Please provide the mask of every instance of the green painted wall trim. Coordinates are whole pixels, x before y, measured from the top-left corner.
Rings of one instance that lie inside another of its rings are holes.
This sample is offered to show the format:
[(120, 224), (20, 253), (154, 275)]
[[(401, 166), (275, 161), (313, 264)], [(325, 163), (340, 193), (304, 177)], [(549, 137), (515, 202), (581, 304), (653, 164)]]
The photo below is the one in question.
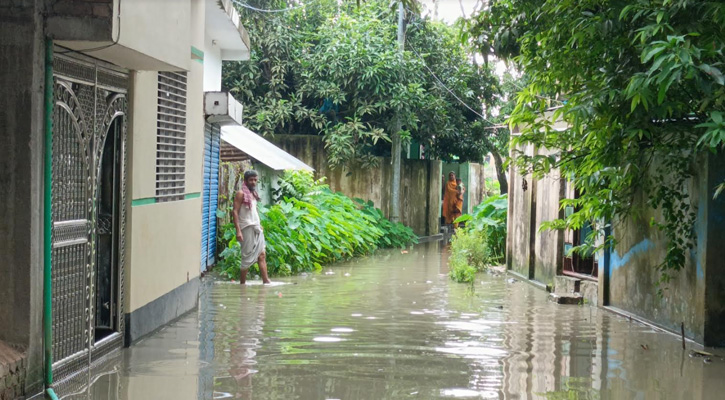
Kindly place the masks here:
[(191, 58), (194, 60), (203, 64), (204, 60), (204, 52), (201, 50), (193, 46), (191, 46)]
[(155, 204), (157, 199), (153, 198), (142, 198), (140, 199), (133, 199), (132, 202), (132, 207), (142, 206), (144, 205)]
[[(44, 195), (43, 206), (44, 212), (43, 216), (44, 226), (43, 233), (44, 239), (44, 267), (43, 304), (44, 315), (43, 319), (44, 349), (44, 382), (46, 388), (50, 388), (53, 382), (52, 321), (52, 238), (51, 233), (53, 224), (52, 219), (52, 161), (53, 121), (52, 116), (54, 104), (53, 89), (53, 39), (46, 39), (45, 50), (44, 101), (45, 102), (44, 115), (45, 128), (44, 145)], [(48, 393), (51, 399), (54, 394), (51, 389)]]
[[(132, 207), (143, 206), (145, 205), (156, 204), (157, 202), (156, 198), (143, 198), (139, 199), (132, 199)], [(194, 193), (188, 193), (184, 195), (184, 200), (194, 199), (196, 198), (200, 198), (201, 194), (199, 191)]]

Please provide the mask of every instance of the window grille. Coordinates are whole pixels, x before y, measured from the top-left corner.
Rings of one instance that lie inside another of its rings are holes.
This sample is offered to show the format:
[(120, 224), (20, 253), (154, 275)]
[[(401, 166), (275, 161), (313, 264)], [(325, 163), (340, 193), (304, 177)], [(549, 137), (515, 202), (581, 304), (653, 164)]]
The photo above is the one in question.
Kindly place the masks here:
[(156, 194), (157, 202), (183, 200), (185, 191), (185, 162), (186, 140), (186, 100), (187, 78), (185, 72), (158, 72), (157, 141), (156, 166)]

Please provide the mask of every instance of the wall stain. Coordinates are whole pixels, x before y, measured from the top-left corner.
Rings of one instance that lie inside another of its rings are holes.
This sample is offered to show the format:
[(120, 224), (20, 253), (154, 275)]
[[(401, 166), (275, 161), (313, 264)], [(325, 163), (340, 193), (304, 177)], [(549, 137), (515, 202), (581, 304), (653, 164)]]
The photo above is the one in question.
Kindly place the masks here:
[(611, 255), (610, 264), (610, 271), (614, 271), (625, 265), (630, 262), (632, 258), (638, 254), (650, 251), (652, 249), (655, 247), (653, 242), (648, 239), (645, 239), (633, 246), (621, 257), (620, 257), (616, 251), (612, 251)]

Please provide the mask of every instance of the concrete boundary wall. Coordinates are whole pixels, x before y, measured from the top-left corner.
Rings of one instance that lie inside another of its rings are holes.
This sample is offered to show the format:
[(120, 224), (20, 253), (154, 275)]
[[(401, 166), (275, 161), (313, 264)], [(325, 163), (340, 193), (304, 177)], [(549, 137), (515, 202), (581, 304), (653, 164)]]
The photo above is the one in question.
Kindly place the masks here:
[[(703, 155), (696, 162), (697, 167), (692, 178), (687, 183), (687, 191), (697, 212), (695, 227), (697, 238), (696, 246), (689, 251), (684, 268), (671, 274), (673, 279), (666, 285), (657, 286), (660, 275), (656, 267), (665, 259), (667, 240), (663, 232), (649, 225), (651, 217), (661, 218), (661, 211), (648, 209), (638, 218), (634, 217), (614, 227), (614, 234), (617, 241), (616, 247), (609, 254), (610, 263), (600, 263), (600, 275), (608, 278), (608, 289), (609, 305), (633, 314), (671, 331), (679, 332), (683, 323), (687, 337), (710, 346), (725, 346), (725, 277), (725, 264), (723, 260), (725, 256), (725, 198), (713, 199), (714, 187), (725, 179), (725, 159), (721, 156)], [(646, 193), (639, 193), (634, 202), (638, 205), (645, 205), (647, 200)], [(657, 293), (662, 288), (662, 294)]]
[[(378, 166), (367, 170), (356, 170), (332, 169), (328, 166), (326, 151), (321, 136), (303, 135), (278, 135), (270, 140), (284, 150), (314, 168), (316, 177), (327, 177), (327, 182), (332, 190), (341, 192), (349, 197), (370, 200), (388, 216), (391, 205), (392, 166), (390, 158), (380, 157)], [(401, 167), (401, 222), (411, 227), (417, 235), (426, 236), (439, 234), (440, 225), (439, 218), (441, 203), (440, 199), (442, 166), (441, 161), (403, 159)]]

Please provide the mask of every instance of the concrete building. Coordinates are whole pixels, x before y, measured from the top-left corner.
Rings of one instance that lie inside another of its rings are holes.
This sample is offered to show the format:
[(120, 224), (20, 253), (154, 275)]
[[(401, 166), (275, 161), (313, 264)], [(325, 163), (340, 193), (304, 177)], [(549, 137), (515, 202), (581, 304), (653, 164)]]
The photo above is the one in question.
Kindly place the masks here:
[(51, 386), (60, 392), (70, 388), (67, 378), (197, 306), (200, 275), (213, 260), (216, 217), (215, 182), (220, 126), (241, 123), (242, 106), (221, 90), (221, 61), (249, 59), (249, 39), (230, 0), (91, 0), (9, 0), (0, 5), (0, 84), (4, 93), (0, 100), (0, 195), (5, 200), (0, 208), (0, 286), (0, 349), (3, 353), (0, 381), (14, 383), (0, 387), (0, 399), (36, 394)]
[[(662, 295), (658, 294), (658, 265), (665, 258), (667, 241), (664, 234), (649, 224), (650, 218), (662, 216), (646, 205), (646, 192), (640, 192), (635, 198), (636, 206), (649, 211), (614, 225), (612, 233), (616, 240), (616, 247), (596, 254), (584, 255), (570, 255), (568, 249), (583, 242), (590, 228), (574, 231), (539, 231), (542, 222), (564, 217), (575, 210), (560, 207), (560, 200), (578, 196), (571, 183), (555, 169), (541, 179), (534, 179), (531, 174), (522, 175), (514, 167), (510, 169), (507, 257), (507, 266), (510, 272), (543, 288), (553, 289), (559, 292), (579, 292), (593, 304), (679, 334), (682, 328), (688, 338), (708, 346), (725, 346), (725, 265), (722, 261), (725, 256), (725, 197), (713, 198), (714, 187), (725, 179), (725, 159), (722, 155), (706, 154), (697, 158), (695, 175), (687, 182), (689, 195), (696, 207), (696, 220), (697, 246), (690, 251), (684, 266), (665, 287)], [(516, 149), (528, 155), (551, 155), (551, 150), (529, 147)], [(557, 121), (555, 129), (567, 129), (565, 124)]]

